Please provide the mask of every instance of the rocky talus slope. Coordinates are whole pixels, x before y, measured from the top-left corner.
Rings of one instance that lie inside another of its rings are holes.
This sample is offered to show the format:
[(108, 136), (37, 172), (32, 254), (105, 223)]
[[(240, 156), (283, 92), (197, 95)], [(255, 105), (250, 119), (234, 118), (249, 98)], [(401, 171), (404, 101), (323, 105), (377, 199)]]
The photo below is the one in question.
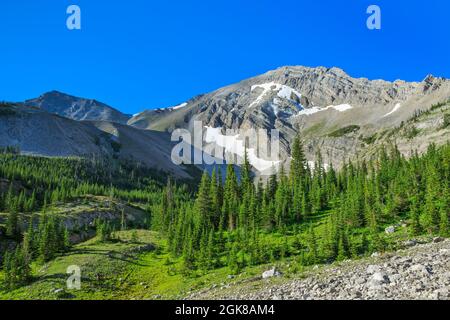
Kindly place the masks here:
[(279, 300), (373, 300), (450, 300), (450, 240), (435, 239), (434, 242), (418, 245), (411, 241), (406, 244), (412, 247), (395, 252), (378, 256), (374, 256), (365, 260), (344, 262), (337, 266), (335, 265), (313, 270), (302, 279), (291, 279), (275, 278), (263, 280), (259, 279), (245, 283), (226, 286), (191, 295), (188, 299), (225, 299), (240, 300), (245, 299), (258, 300), (262, 299)]

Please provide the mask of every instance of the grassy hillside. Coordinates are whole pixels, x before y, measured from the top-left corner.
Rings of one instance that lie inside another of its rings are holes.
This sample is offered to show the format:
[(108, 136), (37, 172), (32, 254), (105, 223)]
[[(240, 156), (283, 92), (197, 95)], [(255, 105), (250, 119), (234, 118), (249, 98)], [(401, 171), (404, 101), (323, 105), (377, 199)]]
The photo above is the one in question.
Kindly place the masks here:
[[(33, 264), (34, 277), (32, 284), (13, 291), (0, 291), (0, 299), (128, 299), (162, 299), (181, 298), (191, 290), (207, 287), (220, 281), (229, 282), (227, 268), (220, 269), (205, 275), (200, 274), (187, 276), (180, 272), (181, 266), (181, 261), (170, 257), (166, 250), (165, 241), (154, 232), (143, 230), (137, 230), (137, 240), (132, 240), (134, 231), (117, 232), (114, 236), (116, 240), (105, 243), (99, 242), (97, 238), (75, 246), (71, 251), (46, 264)], [(66, 290), (67, 268), (72, 265), (79, 265), (82, 271), (82, 290)]]
[[(167, 251), (167, 241), (156, 232), (145, 230), (130, 230), (115, 233), (112, 241), (102, 242), (95, 238), (75, 246), (68, 252), (47, 263), (41, 264), (33, 263), (33, 279), (31, 284), (11, 291), (0, 288), (0, 299), (9, 299), (30, 300), (41, 299), (48, 300), (69, 299), (82, 300), (115, 299), (182, 299), (195, 292), (207, 291), (212, 288), (222, 288), (223, 292), (227, 291), (230, 285), (242, 285), (256, 289), (265, 285), (260, 280), (263, 272), (275, 266), (284, 274), (283, 279), (273, 279), (278, 282), (293, 278), (300, 278), (305, 274), (313, 272), (313, 266), (302, 266), (295, 257), (288, 257), (256, 266), (247, 267), (236, 275), (232, 275), (229, 268), (225, 267), (206, 272), (185, 273), (182, 259), (175, 258)], [(74, 265), (81, 267), (81, 290), (70, 290), (66, 288), (66, 282), (69, 276), (66, 272), (68, 267)], [(392, 250), (397, 249), (408, 236), (405, 228), (400, 228), (397, 232), (389, 236), (389, 242)], [(292, 246), (295, 242), (297, 235), (290, 235), (286, 238), (279, 234), (266, 234), (265, 239), (274, 245), (282, 243), (286, 239)], [(324, 226), (325, 216), (317, 218), (314, 225), (318, 234)], [(0, 280), (3, 275), (0, 271)], [(302, 236), (307, 236), (303, 231)]]

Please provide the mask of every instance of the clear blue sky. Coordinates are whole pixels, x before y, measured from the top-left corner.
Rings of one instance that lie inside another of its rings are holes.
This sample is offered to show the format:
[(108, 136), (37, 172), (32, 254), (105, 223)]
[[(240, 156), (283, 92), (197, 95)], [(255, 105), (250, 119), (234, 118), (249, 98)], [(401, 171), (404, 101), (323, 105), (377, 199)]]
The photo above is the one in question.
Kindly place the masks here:
[[(53, 89), (84, 97), (95, 98), (128, 113), (134, 113), (146, 109), (175, 105), (197, 94), (204, 93), (284, 65), (329, 66), (340, 66), (352, 76), (391, 80), (400, 79), (420, 81), (429, 73), (450, 78), (450, 0), (411, 1), (403, 0), (350, 0), (342, 1), (320, 0), (199, 0), (128, 0), (1, 0), (0, 7), (0, 100), (20, 101)], [(371, 31), (366, 28), (366, 10), (369, 4), (378, 4), (382, 10), (382, 31)], [(82, 12), (82, 31), (69, 31), (66, 27), (66, 8), (71, 4), (80, 5)]]

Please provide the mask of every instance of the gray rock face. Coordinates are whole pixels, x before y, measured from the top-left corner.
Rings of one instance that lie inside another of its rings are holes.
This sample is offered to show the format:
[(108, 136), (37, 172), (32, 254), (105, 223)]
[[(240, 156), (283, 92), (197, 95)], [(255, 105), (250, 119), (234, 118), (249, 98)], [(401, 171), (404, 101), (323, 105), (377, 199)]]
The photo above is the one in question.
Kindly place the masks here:
[(101, 135), (102, 132), (89, 124), (75, 121), (36, 109), (19, 106), (14, 106), (9, 110), (13, 110), (13, 114), (0, 116), (0, 146), (18, 146), (23, 153), (31, 155), (59, 156), (63, 157), (72, 156), (77, 156), (108, 153), (110, 150), (105, 140)]
[(402, 250), (392, 254), (386, 254), (360, 261), (351, 261), (342, 263), (338, 265), (326, 266), (318, 270), (312, 270), (294, 279), (286, 279), (280, 284), (279, 280), (272, 282), (265, 280), (263, 284), (245, 281), (241, 283), (237, 282), (228, 288), (220, 290), (209, 290), (205, 292), (191, 294), (187, 299), (199, 299), (264, 300), (282, 297), (286, 299), (301, 300), (400, 300), (450, 300), (450, 262), (449, 258), (450, 248), (450, 239), (437, 243), (429, 243)]
[[(139, 128), (172, 132), (176, 128), (191, 128), (195, 120), (202, 121), (204, 126), (227, 129), (278, 129), (280, 133), (282, 159), (289, 159), (291, 142), (298, 133), (305, 139), (307, 160), (314, 161), (316, 152), (320, 149), (326, 162), (331, 162), (338, 166), (343, 159), (351, 158), (359, 154), (366, 155), (371, 143), (364, 140), (388, 129), (393, 129), (410, 118), (417, 110), (426, 110), (436, 103), (449, 100), (450, 94), (450, 80), (429, 76), (422, 82), (407, 82), (399, 80), (392, 82), (351, 77), (339, 68), (322, 68), (299, 67), (284, 67), (267, 73), (189, 100), (182, 108), (146, 111), (130, 119), (128, 124)], [(424, 137), (417, 141), (399, 141), (399, 146), (407, 154), (413, 145), (422, 150), (431, 142), (444, 142), (449, 139), (439, 138), (446, 133), (434, 134), (442, 117), (438, 115), (422, 125), (426, 128), (434, 127), (432, 137)], [(349, 133), (333, 133), (349, 126), (358, 126)]]
[(26, 106), (36, 107), (42, 110), (75, 120), (98, 120), (115, 122), (126, 124), (130, 117), (111, 107), (105, 104), (95, 100), (76, 97), (56, 91), (52, 91), (47, 93), (46, 93), (37, 98), (28, 100), (23, 103)]
[[(300, 67), (284, 67), (221, 89), (189, 101), (186, 107), (175, 111), (186, 114), (188, 110), (193, 111), (197, 118), (205, 121), (205, 125), (220, 126), (231, 128), (250, 126), (265, 127), (269, 126), (275, 127), (283, 122), (292, 125), (294, 121), (291, 117), (299, 114), (303, 110), (313, 111), (314, 106), (322, 108), (334, 105), (348, 104), (354, 107), (367, 107), (384, 106), (399, 102), (405, 101), (415, 95), (422, 95), (441, 88), (443, 84), (448, 85), (447, 80), (430, 77), (420, 83), (399, 81), (391, 82), (379, 80), (371, 81), (364, 78), (357, 79), (351, 77), (339, 68), (328, 68), (322, 67), (312, 68)], [(140, 120), (139, 127), (146, 127), (142, 114), (131, 119), (129, 123), (133, 125)], [(148, 128), (152, 128), (157, 124), (147, 123)], [(157, 110), (152, 114), (165, 112), (162, 110)], [(171, 114), (175, 110), (168, 110), (167, 115)]]
[(424, 265), (420, 264), (416, 264), (412, 266), (411, 266), (409, 270), (410, 271), (414, 273), (421, 274), (426, 276), (431, 275), (431, 270), (432, 268), (428, 266), (428, 267)]

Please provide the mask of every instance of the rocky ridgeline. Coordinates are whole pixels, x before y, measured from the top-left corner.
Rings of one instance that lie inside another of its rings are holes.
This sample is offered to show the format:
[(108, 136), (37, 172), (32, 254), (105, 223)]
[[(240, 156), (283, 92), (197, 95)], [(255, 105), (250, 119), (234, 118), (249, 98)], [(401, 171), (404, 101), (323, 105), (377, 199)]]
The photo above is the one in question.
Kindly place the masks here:
[(71, 119), (76, 120), (87, 120), (108, 121), (126, 124), (130, 116), (123, 114), (119, 111), (101, 102), (95, 100), (76, 97), (56, 91), (52, 91), (44, 94), (37, 98), (28, 100), (23, 103), (26, 107), (33, 107)]
[(379, 300), (450, 300), (450, 240), (436, 238), (432, 243), (417, 245), (413, 242), (404, 243), (411, 248), (383, 255), (375, 255), (368, 259), (360, 261), (348, 261), (336, 266), (335, 265), (323, 268), (318, 268), (305, 278), (298, 280), (256, 280), (261, 284), (232, 285), (227, 288), (221, 288), (191, 296), (194, 299), (213, 298), (239, 300), (267, 300), (370, 300), (374, 299)]
[[(319, 148), (326, 163), (332, 163), (336, 167), (341, 167), (343, 159), (370, 158), (372, 150), (376, 151), (378, 145), (390, 143), (382, 139), (394, 138), (391, 141), (397, 141), (403, 154), (409, 155), (411, 150), (419, 149), (420, 153), (431, 143), (441, 144), (446, 142), (448, 133), (432, 123), (443, 121), (442, 112), (426, 120), (422, 119), (409, 132), (417, 132), (417, 139), (413, 141), (409, 137), (404, 141), (398, 136), (392, 137), (387, 130), (392, 130), (407, 122), (420, 110), (429, 110), (431, 106), (448, 100), (450, 96), (450, 80), (429, 76), (421, 82), (407, 82), (399, 80), (393, 82), (352, 77), (339, 68), (290, 66), (283, 67), (188, 100), (180, 109), (148, 110), (132, 117), (127, 124), (138, 128), (171, 132), (178, 128), (193, 129), (193, 121), (201, 121), (204, 127), (222, 128), (223, 135), (229, 129), (245, 131), (249, 129), (278, 130), (280, 139), (280, 154), (282, 160), (289, 161), (291, 143), (298, 134), (302, 137), (305, 147), (306, 158), (314, 162)], [(393, 133), (404, 135), (406, 131)], [(351, 127), (355, 130), (345, 131)]]

